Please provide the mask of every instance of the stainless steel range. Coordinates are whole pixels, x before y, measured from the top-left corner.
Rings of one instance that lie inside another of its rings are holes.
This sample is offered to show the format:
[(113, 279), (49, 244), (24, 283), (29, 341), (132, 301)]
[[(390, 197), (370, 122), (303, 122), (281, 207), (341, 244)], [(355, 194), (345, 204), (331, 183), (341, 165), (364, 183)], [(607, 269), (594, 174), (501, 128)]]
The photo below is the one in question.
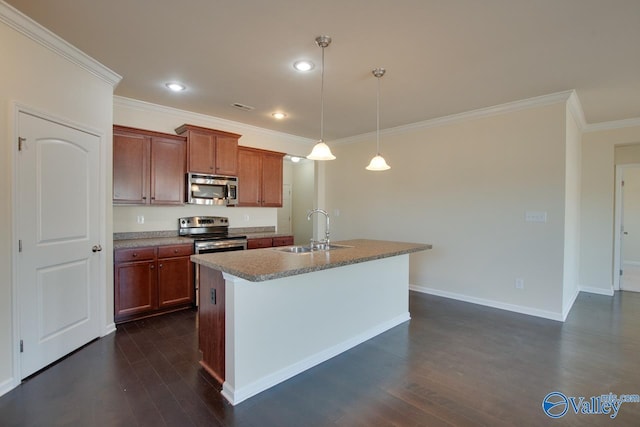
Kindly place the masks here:
[[(247, 240), (246, 236), (229, 234), (228, 230), (229, 226), (228, 218), (224, 217), (206, 216), (196, 216), (179, 218), (179, 236), (194, 238), (194, 252), (198, 254), (244, 250), (247, 248)], [(199, 305), (199, 269), (195, 268), (195, 283), (196, 305)]]
[(194, 238), (194, 250), (196, 254), (241, 250), (246, 249), (247, 239), (245, 235), (234, 235), (228, 233), (229, 222), (227, 217), (203, 216), (179, 218), (179, 236)]

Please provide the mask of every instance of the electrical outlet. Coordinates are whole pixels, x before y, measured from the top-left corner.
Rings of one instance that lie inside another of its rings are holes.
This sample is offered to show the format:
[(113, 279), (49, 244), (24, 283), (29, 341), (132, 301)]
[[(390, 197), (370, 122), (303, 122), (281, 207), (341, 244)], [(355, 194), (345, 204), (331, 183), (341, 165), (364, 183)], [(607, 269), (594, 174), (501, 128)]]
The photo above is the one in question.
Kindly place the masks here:
[(243, 217), (244, 221), (247, 222), (251, 219), (250, 218), (248, 214), (244, 214)]
[(525, 216), (525, 221), (528, 222), (546, 223), (547, 221), (547, 212), (543, 211), (526, 211)]
[(144, 216), (142, 215), (138, 215), (137, 218), (137, 223), (140, 224), (144, 224)]
[(515, 288), (518, 289), (524, 289), (524, 279), (522, 278), (516, 278), (515, 281)]

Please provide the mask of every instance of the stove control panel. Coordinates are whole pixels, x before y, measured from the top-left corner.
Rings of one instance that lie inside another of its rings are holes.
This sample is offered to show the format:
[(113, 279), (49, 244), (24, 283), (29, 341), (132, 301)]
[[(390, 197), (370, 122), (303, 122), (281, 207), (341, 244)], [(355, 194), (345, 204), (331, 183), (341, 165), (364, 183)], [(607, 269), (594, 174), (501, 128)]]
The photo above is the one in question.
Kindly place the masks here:
[(207, 216), (195, 216), (193, 217), (187, 217), (179, 218), (179, 228), (213, 227), (216, 226), (229, 227), (229, 221), (227, 217)]

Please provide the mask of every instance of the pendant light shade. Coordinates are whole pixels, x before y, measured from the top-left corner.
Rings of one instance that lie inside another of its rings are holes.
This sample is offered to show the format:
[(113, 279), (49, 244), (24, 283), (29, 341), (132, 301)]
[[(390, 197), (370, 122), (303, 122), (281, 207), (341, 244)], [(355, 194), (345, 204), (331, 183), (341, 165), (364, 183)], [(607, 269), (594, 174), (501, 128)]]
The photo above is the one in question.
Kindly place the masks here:
[(385, 160), (382, 156), (378, 154), (378, 155), (374, 156), (370, 162), (370, 163), (366, 168), (367, 170), (374, 171), (382, 171), (390, 169), (390, 166), (388, 166)]
[(372, 74), (377, 78), (377, 128), (376, 132), (377, 152), (376, 156), (373, 157), (366, 169), (372, 171), (382, 171), (390, 169), (390, 167), (380, 153), (379, 132), (380, 124), (380, 109), (379, 105), (380, 91), (380, 78), (385, 75), (386, 70), (383, 68), (377, 68), (372, 70)]
[(324, 50), (331, 42), (331, 38), (328, 36), (318, 36), (315, 40), (317, 45), (322, 48), (321, 84), (321, 109), (320, 132), (320, 140), (316, 143), (311, 152), (307, 157), (308, 159), (315, 160), (332, 160), (336, 158), (332, 153), (330, 149), (323, 139), (324, 106)]

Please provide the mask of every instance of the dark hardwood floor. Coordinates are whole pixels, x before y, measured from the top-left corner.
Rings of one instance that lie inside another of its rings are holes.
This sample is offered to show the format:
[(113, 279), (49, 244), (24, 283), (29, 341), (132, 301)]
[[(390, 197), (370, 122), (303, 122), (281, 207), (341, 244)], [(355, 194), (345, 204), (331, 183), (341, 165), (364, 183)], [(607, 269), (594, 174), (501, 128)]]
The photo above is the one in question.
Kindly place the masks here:
[(198, 365), (196, 312), (188, 311), (126, 324), (113, 334), (96, 341), (35, 376), (0, 398), (0, 426), (255, 426), (534, 426), (549, 425), (592, 426), (640, 426), (640, 403), (623, 403), (614, 421), (606, 415), (577, 415), (571, 410), (560, 419), (551, 419), (542, 411), (542, 400), (549, 392), (558, 391), (573, 397), (640, 393), (640, 294), (622, 292), (613, 298), (581, 293), (565, 324), (411, 292), (410, 301), (412, 320), (234, 407), (226, 403), (207, 374)]

